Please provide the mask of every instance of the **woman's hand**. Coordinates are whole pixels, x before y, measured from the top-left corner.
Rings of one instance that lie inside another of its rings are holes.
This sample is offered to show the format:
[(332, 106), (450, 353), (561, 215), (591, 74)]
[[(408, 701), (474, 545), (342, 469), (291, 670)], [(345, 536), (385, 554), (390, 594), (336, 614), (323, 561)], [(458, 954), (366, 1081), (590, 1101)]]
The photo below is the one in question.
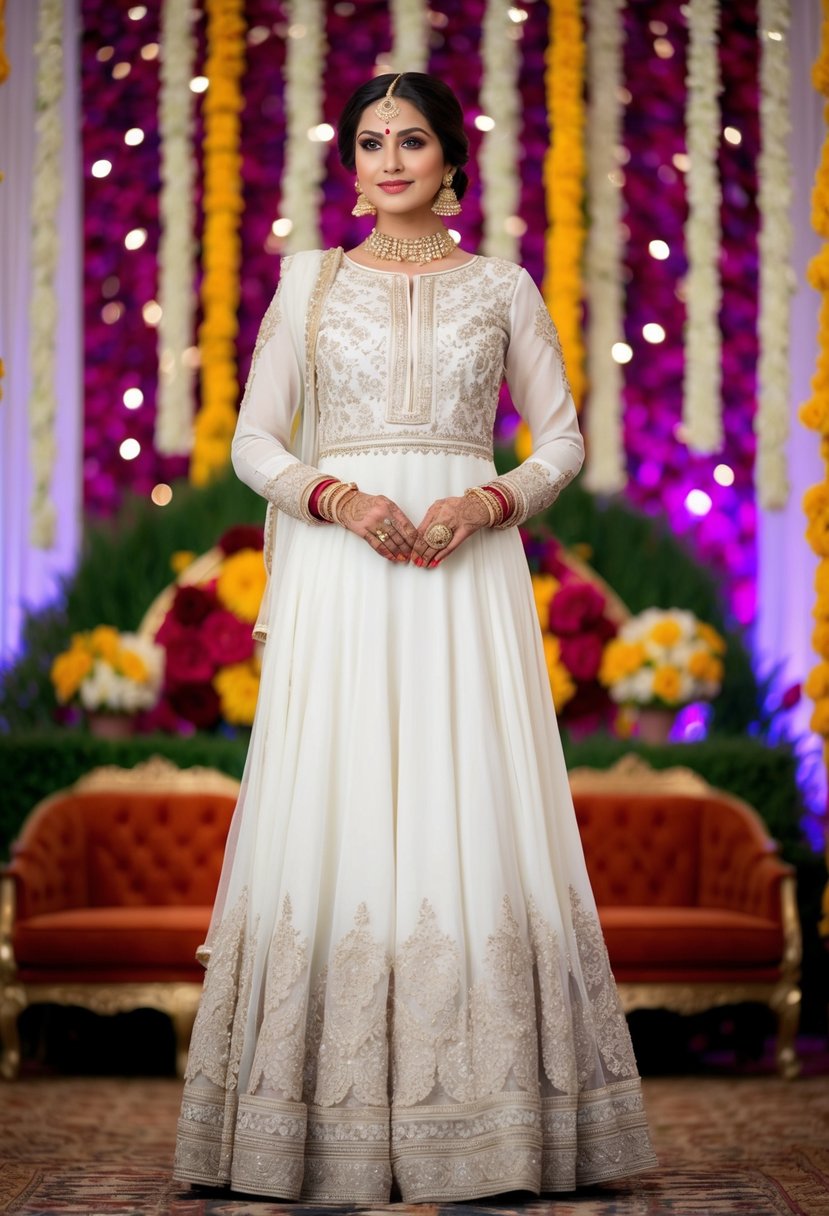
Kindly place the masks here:
[[(489, 516), (483, 503), (474, 494), (460, 497), (452, 497), (439, 500), (432, 504), (418, 527), (412, 561), (419, 566), (436, 566), (473, 534), (489, 524)], [(426, 534), (434, 524), (442, 524), (452, 530), (453, 535), (449, 545), (438, 550), (427, 541)]]
[(342, 526), (368, 542), (380, 556), (395, 562), (409, 562), (412, 557), (414, 545), (417, 539), (416, 529), (400, 508), (390, 499), (382, 495), (370, 495), (355, 489), (338, 504), (337, 513)]

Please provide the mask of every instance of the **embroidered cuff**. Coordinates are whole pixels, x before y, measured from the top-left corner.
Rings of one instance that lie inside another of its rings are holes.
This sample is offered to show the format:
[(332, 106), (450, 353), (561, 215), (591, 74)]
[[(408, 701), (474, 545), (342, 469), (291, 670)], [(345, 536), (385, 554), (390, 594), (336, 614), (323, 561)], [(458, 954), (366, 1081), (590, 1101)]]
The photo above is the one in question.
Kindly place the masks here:
[(314, 490), (322, 483), (330, 480), (330, 476), (322, 474), (311, 466), (295, 461), (274, 477), (268, 480), (264, 488), (264, 496), (277, 508), (285, 513), (310, 524), (321, 525), (324, 521), (315, 517), (311, 512), (309, 504)]
[(528, 518), (549, 507), (575, 475), (575, 470), (556, 475), (554, 470), (541, 461), (529, 459), (516, 468), (489, 483), (492, 489), (507, 494), (514, 504), (514, 509), (496, 528), (502, 529), (523, 524)]

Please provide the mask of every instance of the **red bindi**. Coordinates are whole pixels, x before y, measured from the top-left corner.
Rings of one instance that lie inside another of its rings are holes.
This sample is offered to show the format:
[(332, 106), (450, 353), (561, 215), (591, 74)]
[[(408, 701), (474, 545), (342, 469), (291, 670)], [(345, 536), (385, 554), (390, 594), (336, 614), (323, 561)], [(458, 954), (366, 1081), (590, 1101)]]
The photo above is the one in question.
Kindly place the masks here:
[(385, 133), (386, 135), (390, 134), (390, 129), (388, 128), (385, 129)]

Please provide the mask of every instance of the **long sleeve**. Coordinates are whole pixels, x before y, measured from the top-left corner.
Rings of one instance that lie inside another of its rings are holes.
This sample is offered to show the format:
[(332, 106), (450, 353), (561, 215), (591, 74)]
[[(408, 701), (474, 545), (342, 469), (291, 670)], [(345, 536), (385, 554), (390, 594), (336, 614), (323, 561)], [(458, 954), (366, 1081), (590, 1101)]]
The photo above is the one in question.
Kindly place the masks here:
[(511, 304), (511, 333), (506, 362), (506, 377), (515, 406), (529, 426), (533, 440), (533, 454), (515, 469), (488, 483), (496, 488), (503, 485), (515, 503), (515, 510), (501, 527), (518, 525), (553, 503), (561, 491), (578, 473), (584, 459), (584, 447), (564, 366), (557, 332), (540, 292), (527, 271), (522, 269)]
[(309, 511), (309, 500), (314, 488), (326, 477), (319, 470), (298, 460), (289, 450), (293, 424), (301, 405), (303, 394), (303, 370), (292, 341), (290, 327), (283, 313), (283, 284), (290, 271), (291, 258), (285, 258), (279, 286), (262, 322), (256, 343), (231, 449), (232, 464), (238, 477), (280, 510), (306, 522), (316, 524), (322, 522)]

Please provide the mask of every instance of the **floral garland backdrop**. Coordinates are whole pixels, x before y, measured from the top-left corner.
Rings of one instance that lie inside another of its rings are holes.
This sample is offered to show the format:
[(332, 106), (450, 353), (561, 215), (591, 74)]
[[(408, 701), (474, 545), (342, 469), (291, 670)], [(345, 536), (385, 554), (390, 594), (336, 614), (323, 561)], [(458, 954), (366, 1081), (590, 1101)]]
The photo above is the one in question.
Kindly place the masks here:
[[(624, 183), (622, 187), (626, 340), (634, 354), (625, 371), (624, 441), (630, 477), (626, 493), (637, 506), (665, 517), (722, 579), (740, 620), (748, 623), (754, 615), (755, 530), (753, 413), (756, 395), (758, 70), (757, 0), (734, 0), (723, 6), (720, 54), (722, 122), (740, 132), (739, 145), (722, 140), (718, 161), (722, 187), (723, 449), (714, 457), (690, 455), (677, 431), (681, 418), (685, 189), (683, 136), (687, 26), (679, 0), (643, 0), (624, 9), (623, 118)], [(146, 302), (156, 299), (158, 152), (156, 121), (160, 0), (146, 0), (146, 13), (135, 21), (104, 0), (83, 0), (83, 143), (86, 180), (85, 231), (85, 500), (94, 514), (111, 515), (127, 487), (143, 494), (187, 471), (184, 459), (161, 456), (152, 446), (156, 376), (155, 331), (141, 316)], [(244, 381), (258, 326), (274, 290), (284, 239), (273, 233), (284, 165), (285, 129), (283, 78), (288, 26), (287, 10), (278, 0), (246, 0), (247, 52), (241, 137), (244, 201), (238, 341), (239, 379)], [(521, 259), (538, 283), (543, 279), (546, 218), (537, 176), (548, 142), (544, 73), (549, 8), (539, 1), (520, 5), (519, 80), (523, 155), (520, 160)], [(429, 69), (452, 82), (467, 116), (471, 145), (471, 186), (463, 201), (463, 214), (453, 221), (469, 251), (480, 247), (482, 225), (477, 162), (482, 136), (473, 121), (480, 113), (481, 37), (485, 0), (438, 0), (429, 7)], [(327, 4), (324, 120), (333, 124), (348, 94), (388, 57), (392, 41), (390, 6), (383, 0)], [(369, 223), (352, 218), (353, 178), (337, 165), (335, 146), (327, 144), (322, 241), (349, 246), (364, 238)], [(505, 398), (498, 434), (509, 442), (518, 419)], [(148, 234), (140, 249), (124, 249), (125, 234), (140, 225)], [(665, 339), (656, 345), (643, 338), (642, 327), (653, 321), (665, 328)], [(137, 439), (141, 452), (126, 465), (118, 448), (128, 436)], [(144, 393), (141, 409), (126, 409), (122, 393), (134, 385)], [(686, 502), (698, 490), (711, 502), (703, 514), (693, 514)], [(124, 147), (124, 131), (135, 126), (146, 132), (141, 146)], [(92, 163), (108, 156), (114, 168), (105, 178), (92, 176)], [(658, 261), (648, 250), (655, 238), (669, 245), (669, 257)], [(734, 478), (724, 485), (714, 475), (721, 464)], [(130, 70), (116, 79), (112, 70), (123, 63)]]

